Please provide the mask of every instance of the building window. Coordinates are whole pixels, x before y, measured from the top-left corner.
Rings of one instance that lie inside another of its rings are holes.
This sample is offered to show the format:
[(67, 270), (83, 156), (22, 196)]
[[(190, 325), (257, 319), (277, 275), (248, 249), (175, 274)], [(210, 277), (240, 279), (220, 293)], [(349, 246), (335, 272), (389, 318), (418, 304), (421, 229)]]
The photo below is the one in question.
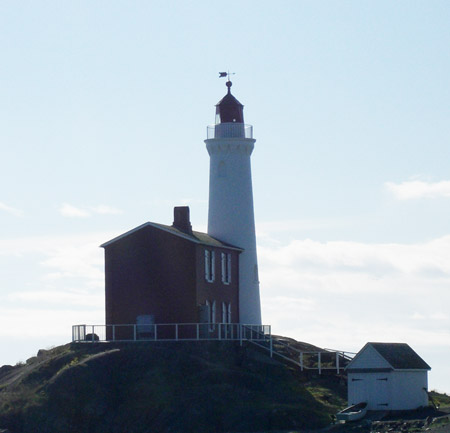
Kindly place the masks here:
[(214, 329), (214, 324), (216, 321), (216, 301), (210, 301), (206, 300), (206, 304), (208, 311), (208, 315), (209, 331), (213, 331)]
[(231, 318), (231, 303), (228, 303), (222, 302), (222, 323), (228, 323), (228, 324), (232, 323)]
[(216, 301), (212, 301), (211, 308), (211, 318), (210, 322), (213, 324), (214, 323), (216, 323)]
[(205, 277), (206, 281), (211, 282), (215, 281), (215, 252), (210, 250), (205, 250)]
[(225, 284), (230, 284), (231, 282), (231, 254), (227, 253), (221, 253), (221, 258), (222, 278), (222, 282)]
[(216, 319), (216, 301), (212, 301), (206, 300), (206, 304), (208, 311), (208, 323), (215, 323)]
[(222, 302), (222, 323), (227, 323), (227, 306), (225, 302)]

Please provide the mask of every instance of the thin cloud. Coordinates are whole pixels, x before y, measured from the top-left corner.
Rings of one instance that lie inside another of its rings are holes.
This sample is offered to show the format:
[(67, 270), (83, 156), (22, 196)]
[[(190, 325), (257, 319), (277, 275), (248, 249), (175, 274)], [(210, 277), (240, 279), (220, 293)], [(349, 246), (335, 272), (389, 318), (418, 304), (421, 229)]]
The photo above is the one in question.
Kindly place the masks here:
[[(410, 343), (432, 365), (437, 362), (430, 353), (433, 349), (447, 354), (450, 337), (450, 317), (445, 308), (450, 302), (450, 235), (426, 242), (413, 244), (387, 243), (370, 244), (358, 242), (321, 242), (308, 239), (274, 245), (262, 242), (258, 249), (261, 289), (263, 323), (272, 325), (273, 334), (284, 335), (325, 347), (356, 352), (368, 341), (389, 341)], [(0, 338), (52, 336), (69, 342), (71, 325), (78, 323), (99, 324), (104, 323), (104, 281), (103, 252), (98, 246), (116, 233), (92, 233), (81, 236), (39, 237), (0, 240), (0, 255), (4, 261), (13, 256), (15, 261), (22, 261), (21, 267), (34, 276), (32, 281), (19, 281), (15, 286), (5, 278), (3, 292), (0, 296)]]
[(450, 304), (450, 236), (445, 236), (428, 242), (412, 244), (390, 243), (371, 244), (354, 242), (321, 242), (310, 240), (298, 240), (274, 247), (270, 244), (260, 244), (258, 252), (261, 287), (261, 298), (263, 323), (271, 324), (273, 334), (285, 335), (323, 347), (356, 352), (368, 341), (406, 342), (421, 352), (431, 365), (436, 362), (431, 353), (433, 349), (447, 353), (450, 339), (450, 316), (442, 306)]
[(93, 212), (99, 214), (107, 214), (111, 215), (122, 214), (123, 212), (122, 210), (110, 206), (104, 205), (98, 205), (98, 206), (90, 208), (92, 211)]
[(30, 237), (0, 240), (0, 255), (6, 260), (8, 256), (23, 260), (23, 268), (30, 266), (30, 259), (33, 266), (39, 266), (39, 278), (35, 280), (36, 284), (56, 285), (61, 284), (66, 291), (71, 280), (75, 281), (78, 287), (87, 288), (95, 288), (102, 287), (104, 279), (103, 272), (103, 252), (99, 245), (106, 239), (112, 238), (113, 234), (108, 232), (101, 232), (75, 236)]
[(60, 214), (65, 217), (74, 218), (86, 218), (90, 216), (90, 214), (87, 210), (79, 208), (76, 207), (67, 203), (64, 203), (59, 209)]
[(37, 337), (44, 336), (48, 338), (55, 336), (63, 337), (66, 342), (70, 341), (71, 328), (73, 324), (82, 323), (99, 323), (104, 314), (102, 310), (89, 309), (82, 312), (70, 307), (61, 309), (23, 307), (7, 308), (0, 307), (0, 337), (16, 337), (20, 338), (29, 337)]
[(61, 307), (70, 305), (72, 307), (77, 306), (81, 306), (89, 308), (102, 306), (104, 301), (104, 294), (102, 290), (90, 291), (84, 290), (86, 291), (65, 290), (67, 291), (45, 289), (47, 290), (42, 290), (18, 292), (11, 293), (5, 296), (5, 300), (11, 302), (18, 302), (22, 305), (26, 304), (30, 305), (32, 304), (41, 306), (44, 305), (57, 305)]
[(428, 182), (417, 180), (413, 180), (411, 181), (406, 181), (398, 184), (391, 182), (386, 182), (384, 187), (399, 200), (411, 200), (429, 198), (450, 198), (450, 181)]
[(90, 217), (94, 214), (105, 215), (116, 215), (124, 212), (120, 209), (105, 205), (101, 205), (90, 207), (77, 207), (67, 203), (60, 206), (59, 211), (62, 216), (72, 218), (85, 218)]
[(396, 290), (403, 291), (426, 291), (432, 282), (436, 286), (450, 284), (450, 236), (445, 236), (425, 243), (411, 244), (369, 244), (353, 242), (320, 242), (307, 239), (293, 241), (286, 245), (276, 247), (260, 245), (258, 252), (261, 272), (265, 274), (260, 279), (271, 285), (282, 286), (286, 289), (293, 290), (300, 286), (303, 292), (346, 293), (390, 292), (392, 285), (399, 286)]
[(0, 211), (4, 211), (12, 215), (19, 217), (23, 216), (23, 211), (19, 210), (19, 209), (9, 206), (2, 202), (0, 202)]

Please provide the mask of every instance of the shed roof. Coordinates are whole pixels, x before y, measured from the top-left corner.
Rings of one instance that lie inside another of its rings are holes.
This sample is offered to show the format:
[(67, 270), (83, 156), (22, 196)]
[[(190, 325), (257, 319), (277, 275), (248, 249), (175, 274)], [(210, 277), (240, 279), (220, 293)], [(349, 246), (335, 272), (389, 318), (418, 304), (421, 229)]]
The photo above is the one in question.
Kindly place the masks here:
[(239, 251), (243, 251), (243, 249), (226, 243), (212, 237), (205, 233), (194, 231), (190, 234), (184, 232), (174, 227), (152, 222), (147, 222), (114, 238), (113, 239), (102, 244), (100, 247), (106, 247), (134, 233), (147, 227), (151, 227), (159, 229), (170, 233), (177, 236), (198, 244), (235, 250)]
[[(352, 372), (361, 371), (374, 371), (390, 369), (395, 370), (431, 370), (431, 368), (407, 343), (390, 343), (368, 342), (357, 354), (347, 367), (347, 371)], [(381, 358), (373, 364), (374, 360), (373, 355), (368, 354), (375, 351)]]
[(430, 370), (431, 368), (407, 343), (383, 343), (371, 342), (372, 347), (395, 369), (425, 369)]

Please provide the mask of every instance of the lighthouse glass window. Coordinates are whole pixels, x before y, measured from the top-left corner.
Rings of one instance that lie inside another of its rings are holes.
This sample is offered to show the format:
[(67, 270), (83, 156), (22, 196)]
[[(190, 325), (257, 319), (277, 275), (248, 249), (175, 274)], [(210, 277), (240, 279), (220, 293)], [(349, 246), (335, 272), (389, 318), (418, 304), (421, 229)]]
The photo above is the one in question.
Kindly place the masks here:
[(215, 252), (212, 250), (205, 250), (205, 277), (206, 281), (211, 282), (215, 281)]
[(225, 284), (230, 284), (231, 280), (231, 254), (227, 253), (221, 253), (221, 262), (222, 278), (222, 282)]

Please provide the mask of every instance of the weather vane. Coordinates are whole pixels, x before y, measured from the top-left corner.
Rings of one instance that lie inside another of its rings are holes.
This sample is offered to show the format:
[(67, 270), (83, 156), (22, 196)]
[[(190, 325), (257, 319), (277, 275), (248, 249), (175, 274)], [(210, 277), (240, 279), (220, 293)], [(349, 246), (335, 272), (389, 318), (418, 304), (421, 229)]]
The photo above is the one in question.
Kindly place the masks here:
[(228, 80), (226, 81), (230, 81), (230, 77), (231, 75), (235, 75), (235, 73), (230, 73), (229, 71), (227, 72), (219, 72), (219, 78), (228, 77)]

